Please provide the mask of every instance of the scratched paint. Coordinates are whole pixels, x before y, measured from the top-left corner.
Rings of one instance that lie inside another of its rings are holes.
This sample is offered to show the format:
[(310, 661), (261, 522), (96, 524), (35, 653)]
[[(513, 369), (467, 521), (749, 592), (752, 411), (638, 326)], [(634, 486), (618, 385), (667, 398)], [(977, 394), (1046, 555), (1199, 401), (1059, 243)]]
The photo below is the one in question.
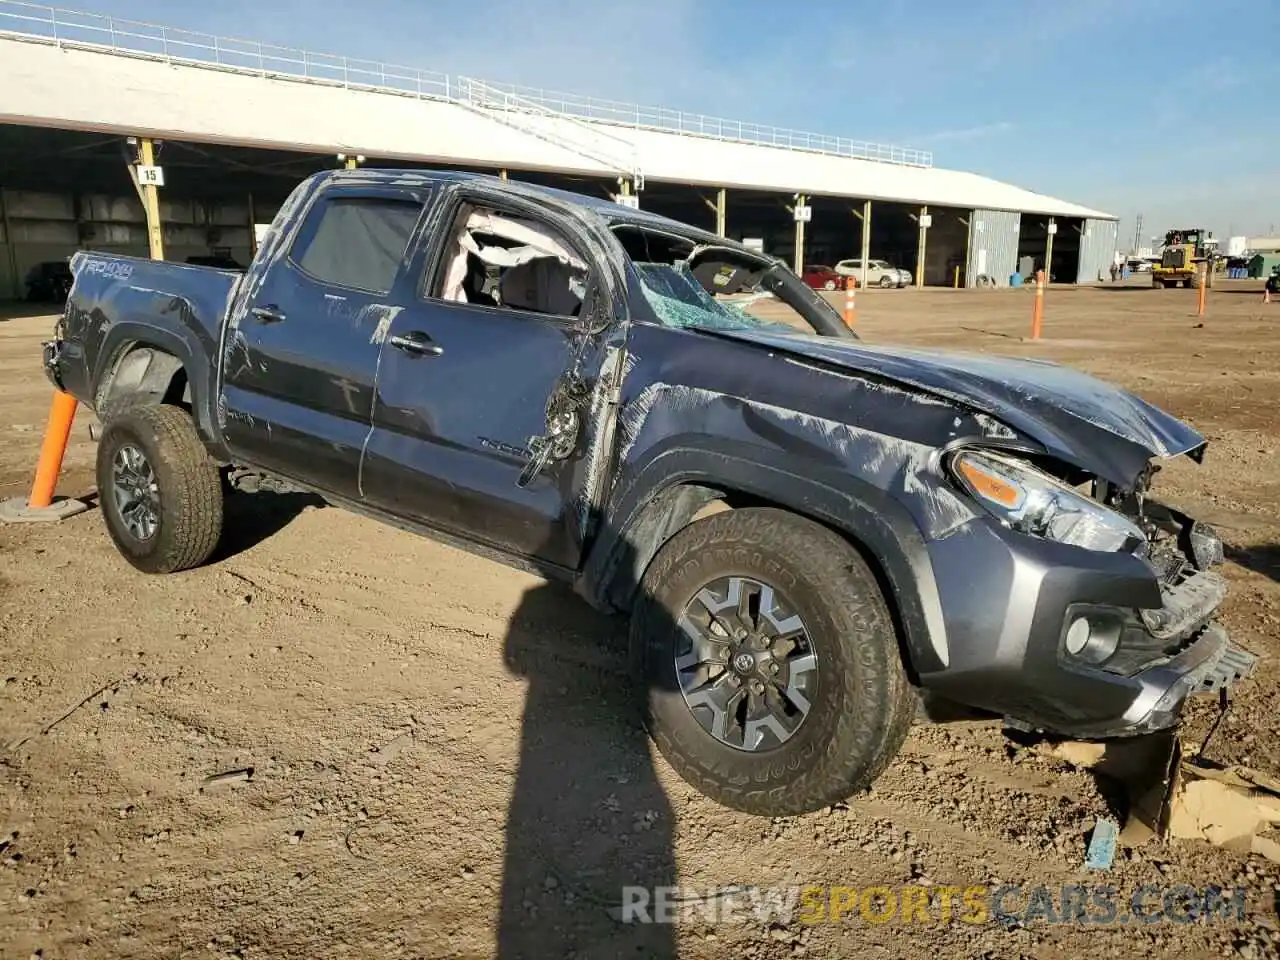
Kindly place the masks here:
[(625, 462), (657, 440), (678, 431), (720, 437), (750, 437), (755, 441), (777, 446), (772, 437), (790, 437), (798, 447), (820, 449), (828, 455), (820, 458), (807, 448), (800, 458), (812, 463), (833, 457), (853, 475), (904, 501), (916, 516), (927, 538), (939, 539), (978, 515), (950, 486), (942, 472), (935, 447), (863, 429), (855, 426), (738, 396), (678, 384), (655, 383), (646, 387), (620, 414), (620, 461)]
[(361, 309), (358, 317), (357, 326), (362, 326), (366, 323), (374, 323), (373, 330), (369, 340), (370, 344), (382, 344), (385, 340), (389, 330), (396, 317), (403, 311), (403, 307), (394, 305), (378, 304), (368, 304)]

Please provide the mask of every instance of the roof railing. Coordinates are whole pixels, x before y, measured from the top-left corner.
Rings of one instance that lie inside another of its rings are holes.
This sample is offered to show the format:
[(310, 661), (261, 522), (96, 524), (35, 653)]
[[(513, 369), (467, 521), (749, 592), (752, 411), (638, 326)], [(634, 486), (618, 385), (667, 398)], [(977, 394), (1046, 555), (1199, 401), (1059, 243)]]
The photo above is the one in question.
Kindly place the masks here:
[[(0, 0), (0, 37), (110, 53), (261, 76), (404, 95), (476, 106), (465, 98), (466, 81), (441, 72), (199, 32), (141, 21), (14, 0)], [(686, 112), (522, 86), (483, 81), (486, 90), (505, 94), (506, 111), (518, 103), (531, 112), (554, 114), (591, 123), (655, 131), (919, 167), (933, 166), (932, 152)]]

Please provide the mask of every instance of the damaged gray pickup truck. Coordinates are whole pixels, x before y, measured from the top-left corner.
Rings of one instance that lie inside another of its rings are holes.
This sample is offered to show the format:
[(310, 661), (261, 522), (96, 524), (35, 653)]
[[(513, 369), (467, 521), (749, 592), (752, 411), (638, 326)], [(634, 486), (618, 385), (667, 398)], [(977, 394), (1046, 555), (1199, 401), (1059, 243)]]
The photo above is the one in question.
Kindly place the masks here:
[[(246, 274), (84, 252), (74, 259), (75, 284), (44, 361), (52, 381), (95, 409), (104, 423), (96, 467), (106, 528), (124, 557), (143, 572), (172, 572), (207, 561), (219, 541), (227, 479), (253, 475), (568, 581), (595, 607), (629, 615), (646, 725), (663, 753), (686, 780), (720, 803), (759, 815), (817, 810), (871, 784), (901, 746), (922, 690), (1006, 717), (1014, 725), (1089, 738), (1140, 733), (1175, 725), (1187, 695), (1221, 689), (1254, 667), (1213, 618), (1225, 592), (1222, 543), (1211, 529), (1151, 499), (1158, 460), (1205, 454), (1197, 432), (1132, 395), (1052, 363), (866, 345), (782, 262), (701, 230), (603, 201), (488, 177), (419, 171), (333, 171), (302, 182), (280, 211)], [(791, 310), (807, 330), (759, 319), (741, 305), (744, 292)]]

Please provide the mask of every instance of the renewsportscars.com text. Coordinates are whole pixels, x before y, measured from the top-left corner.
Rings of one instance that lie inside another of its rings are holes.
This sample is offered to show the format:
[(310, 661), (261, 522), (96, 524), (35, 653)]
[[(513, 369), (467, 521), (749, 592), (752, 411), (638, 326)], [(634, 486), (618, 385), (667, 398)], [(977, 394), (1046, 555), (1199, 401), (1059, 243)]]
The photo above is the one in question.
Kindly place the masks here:
[(858, 922), (876, 924), (1086, 924), (1093, 925), (1210, 922), (1241, 922), (1246, 914), (1246, 891), (1244, 887), (1143, 885), (1127, 891), (1112, 885), (1065, 884), (1058, 887), (1039, 885), (909, 885), (756, 887), (746, 886), (707, 888), (677, 887), (624, 887), (620, 920), (627, 923), (677, 923), (688, 920), (718, 923), (770, 922), (812, 924)]

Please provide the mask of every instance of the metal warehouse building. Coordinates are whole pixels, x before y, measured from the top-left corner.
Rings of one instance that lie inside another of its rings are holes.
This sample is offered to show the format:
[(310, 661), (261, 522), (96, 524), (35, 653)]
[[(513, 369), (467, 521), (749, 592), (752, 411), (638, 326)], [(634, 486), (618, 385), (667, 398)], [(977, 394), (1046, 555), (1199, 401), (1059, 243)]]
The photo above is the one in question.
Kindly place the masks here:
[(930, 153), (678, 112), (485, 83), (476, 80), (0, 0), (0, 297), (19, 294), (28, 269), (85, 247), (146, 255), (147, 231), (134, 180), (139, 142), (153, 149), (164, 178), (160, 211), (167, 258), (223, 254), (247, 263), (254, 246), (254, 224), (266, 224), (299, 178), (339, 162), (477, 170), (609, 196), (758, 245), (797, 265), (871, 256), (909, 268), (920, 285), (1005, 285), (1026, 256), (1058, 282), (1095, 282), (1110, 267), (1117, 240), (1114, 216), (977, 175), (935, 167)]

